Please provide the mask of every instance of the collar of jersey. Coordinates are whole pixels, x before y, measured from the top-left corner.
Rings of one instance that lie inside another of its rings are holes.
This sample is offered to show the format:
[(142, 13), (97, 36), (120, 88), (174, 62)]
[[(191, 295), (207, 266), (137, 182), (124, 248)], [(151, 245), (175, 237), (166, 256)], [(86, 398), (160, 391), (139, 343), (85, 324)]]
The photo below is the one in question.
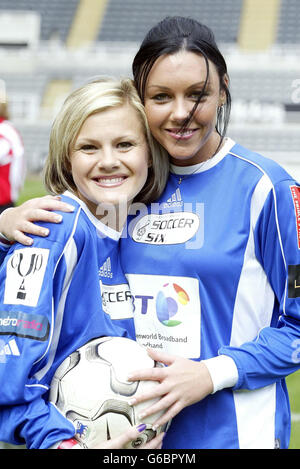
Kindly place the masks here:
[(64, 192), (64, 196), (65, 195), (75, 200), (81, 207), (83, 211), (84, 211), (91, 222), (96, 228), (98, 230), (103, 234), (110, 238), (111, 238), (117, 241), (120, 239), (122, 232), (119, 232), (111, 228), (104, 224), (92, 214), (86, 204), (74, 194), (68, 190)]
[(223, 145), (219, 152), (212, 158), (204, 162), (189, 166), (179, 166), (171, 164), (170, 167), (170, 172), (179, 175), (185, 175), (196, 174), (207, 170), (213, 167), (219, 163), (226, 155), (229, 151), (236, 143), (230, 138), (226, 137)]

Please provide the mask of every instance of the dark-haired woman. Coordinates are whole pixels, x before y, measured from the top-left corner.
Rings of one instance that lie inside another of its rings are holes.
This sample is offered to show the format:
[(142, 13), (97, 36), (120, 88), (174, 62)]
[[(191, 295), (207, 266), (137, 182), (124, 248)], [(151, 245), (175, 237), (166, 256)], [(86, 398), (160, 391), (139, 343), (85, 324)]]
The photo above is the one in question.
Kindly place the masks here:
[(151, 356), (167, 365), (164, 369), (135, 373), (130, 379), (157, 379), (161, 384), (154, 393), (162, 399), (149, 412), (165, 407), (170, 409), (158, 423), (176, 415), (165, 439), (165, 448), (288, 448), (290, 429), (289, 405), (284, 377), (299, 368), (300, 320), (300, 261), (299, 214), (300, 188), (296, 181), (275, 163), (233, 142), (226, 134), (230, 110), (229, 79), (226, 64), (209, 29), (190, 18), (167, 18), (153, 28), (145, 38), (133, 62), (134, 81), (144, 105), (152, 135), (170, 154), (171, 172), (167, 186), (159, 201), (159, 211), (130, 221), (130, 237), (122, 240), (122, 261), (135, 302), (135, 323), (137, 339), (151, 348)]
[(290, 412), (285, 377), (299, 368), (300, 356), (300, 224), (299, 219), (300, 185), (277, 164), (245, 148), (226, 137), (230, 108), (229, 78), (225, 62), (209, 29), (191, 18), (171, 17), (162, 21), (149, 32), (136, 55), (133, 65), (134, 81), (144, 104), (152, 135), (170, 154), (171, 172), (165, 191), (156, 204), (129, 221), (127, 233), (121, 240), (121, 258), (134, 300), (134, 311), (137, 340), (149, 347), (151, 356), (167, 366), (148, 372), (140, 369), (130, 379), (155, 379), (161, 383), (155, 390), (137, 398), (135, 403), (155, 395), (162, 398), (143, 415), (164, 408), (169, 410), (156, 424), (174, 418), (164, 441), (164, 448), (288, 448), (290, 432)]

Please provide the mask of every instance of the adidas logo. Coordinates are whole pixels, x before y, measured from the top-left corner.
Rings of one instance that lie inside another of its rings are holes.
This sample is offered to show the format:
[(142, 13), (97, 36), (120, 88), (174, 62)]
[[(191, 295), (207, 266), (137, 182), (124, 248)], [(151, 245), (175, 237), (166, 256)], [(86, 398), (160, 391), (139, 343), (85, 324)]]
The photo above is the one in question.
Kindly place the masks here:
[(183, 203), (181, 195), (180, 190), (178, 187), (176, 190), (168, 200), (163, 204), (164, 208), (171, 207), (180, 207), (184, 204)]
[(11, 339), (7, 344), (2, 340), (0, 340), (0, 363), (6, 361), (6, 355), (16, 356), (20, 356), (20, 353), (16, 342), (15, 339)]
[(111, 261), (110, 257), (108, 257), (99, 270), (99, 276), (101, 277), (112, 278), (113, 276), (113, 274), (111, 270)]

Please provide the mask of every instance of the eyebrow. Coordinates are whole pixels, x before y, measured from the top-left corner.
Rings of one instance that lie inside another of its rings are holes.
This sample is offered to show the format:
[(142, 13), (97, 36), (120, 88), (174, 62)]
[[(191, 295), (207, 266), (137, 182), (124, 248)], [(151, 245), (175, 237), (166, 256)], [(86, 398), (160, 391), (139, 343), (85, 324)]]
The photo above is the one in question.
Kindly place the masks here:
[(96, 143), (97, 141), (97, 139), (90, 137), (80, 136), (82, 137), (78, 137), (75, 141), (75, 143), (84, 143), (82, 142), (87, 143), (85, 142), (92, 143)]
[[(153, 88), (158, 88), (163, 90), (167, 90), (171, 89), (169, 87), (157, 84), (158, 85), (154, 84), (148, 86), (148, 89)], [(205, 84), (205, 79), (204, 81), (198, 82), (195, 83), (191, 85), (187, 88), (188, 90), (191, 89), (202, 86), (206, 85)], [(206, 84), (207, 88), (210, 88), (210, 81), (208, 80)]]
[[(78, 144), (87, 143), (95, 144), (99, 143), (99, 139), (91, 137), (85, 136), (84, 135), (80, 137), (74, 142)], [(136, 139), (140, 138), (140, 133), (128, 133), (126, 134), (121, 134), (115, 137), (114, 140), (121, 140), (132, 139)], [(142, 131), (141, 134), (143, 135)]]

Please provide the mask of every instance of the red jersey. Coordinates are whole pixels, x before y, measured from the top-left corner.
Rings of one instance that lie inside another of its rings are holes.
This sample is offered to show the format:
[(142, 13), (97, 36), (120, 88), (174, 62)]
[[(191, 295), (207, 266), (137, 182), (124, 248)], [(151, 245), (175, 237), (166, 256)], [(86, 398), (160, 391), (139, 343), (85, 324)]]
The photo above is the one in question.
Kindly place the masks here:
[(20, 135), (10, 122), (0, 118), (0, 206), (15, 202), (23, 185), (25, 174), (24, 151), (24, 147), (22, 139)]

